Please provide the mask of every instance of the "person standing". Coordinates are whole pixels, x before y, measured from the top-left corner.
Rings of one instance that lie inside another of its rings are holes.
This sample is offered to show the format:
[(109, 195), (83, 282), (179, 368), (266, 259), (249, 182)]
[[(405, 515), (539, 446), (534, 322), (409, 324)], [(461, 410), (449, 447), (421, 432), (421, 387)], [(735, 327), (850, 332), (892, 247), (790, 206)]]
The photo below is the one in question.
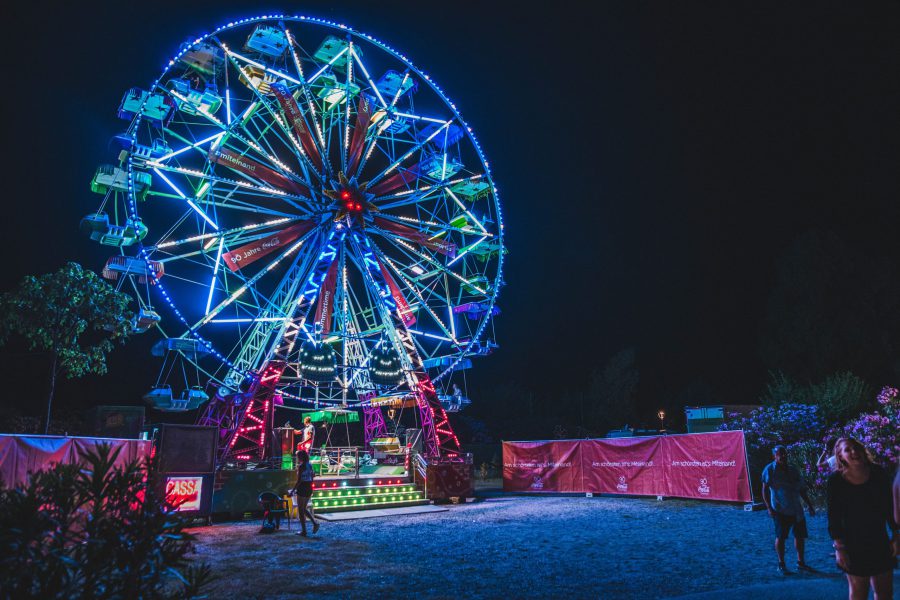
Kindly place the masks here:
[(776, 534), (775, 547), (778, 559), (778, 571), (783, 574), (789, 574), (785, 561), (785, 542), (792, 529), (793, 531), (795, 548), (797, 555), (797, 569), (807, 571), (813, 570), (805, 563), (804, 552), (808, 532), (801, 498), (807, 503), (810, 516), (815, 516), (815, 510), (807, 494), (803, 481), (797, 468), (788, 464), (787, 449), (782, 445), (777, 445), (773, 450), (774, 460), (762, 471), (763, 499), (769, 514), (773, 520)]
[(297, 451), (298, 467), (298, 478), (293, 490), (297, 498), (298, 517), (301, 525), (301, 530), (297, 534), (303, 536), (307, 536), (306, 520), (307, 516), (312, 524), (312, 531), (314, 535), (319, 529), (319, 525), (312, 512), (309, 505), (312, 494), (312, 484), (314, 477), (314, 473), (310, 461), (309, 454), (303, 450)]
[(834, 454), (834, 445), (836, 440), (833, 438), (829, 438), (826, 442), (825, 447), (817, 460), (817, 467), (826, 470), (829, 475), (837, 470), (837, 460)]
[(874, 589), (874, 600), (889, 600), (893, 594), (893, 569), (896, 565), (895, 557), (900, 549), (897, 522), (894, 517), (889, 476), (883, 468), (873, 463), (865, 447), (852, 436), (838, 439), (834, 449), (838, 470), (829, 477), (827, 484), (828, 516), (829, 533), (833, 541), (837, 566), (847, 574), (850, 600), (867, 598), (870, 586)]
[(311, 450), (314, 443), (315, 433), (315, 429), (311, 421), (311, 417), (308, 416), (304, 418), (303, 425), (304, 423), (303, 430), (295, 431), (295, 434), (301, 434), (301, 440), (297, 445), (297, 451), (303, 450), (309, 453)]

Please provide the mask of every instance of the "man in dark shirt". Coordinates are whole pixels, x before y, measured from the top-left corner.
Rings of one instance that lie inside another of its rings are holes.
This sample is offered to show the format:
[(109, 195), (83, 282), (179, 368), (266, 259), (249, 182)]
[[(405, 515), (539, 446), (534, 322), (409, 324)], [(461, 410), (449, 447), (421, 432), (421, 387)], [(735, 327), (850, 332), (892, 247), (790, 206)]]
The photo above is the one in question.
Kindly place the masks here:
[(776, 534), (775, 547), (779, 562), (778, 569), (782, 574), (790, 574), (785, 563), (785, 542), (792, 528), (794, 533), (794, 542), (797, 555), (797, 570), (812, 570), (805, 563), (804, 558), (805, 540), (808, 536), (801, 498), (806, 502), (811, 516), (815, 515), (815, 509), (810, 501), (799, 472), (796, 468), (788, 464), (786, 447), (779, 445), (773, 449), (774, 461), (765, 467), (762, 473), (763, 499), (773, 520)]

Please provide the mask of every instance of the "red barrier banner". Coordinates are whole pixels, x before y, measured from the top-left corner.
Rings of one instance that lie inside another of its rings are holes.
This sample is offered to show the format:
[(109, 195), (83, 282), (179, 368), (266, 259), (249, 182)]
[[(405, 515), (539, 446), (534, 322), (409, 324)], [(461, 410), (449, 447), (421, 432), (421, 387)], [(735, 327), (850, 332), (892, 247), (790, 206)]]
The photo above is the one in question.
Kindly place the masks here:
[(668, 436), (664, 438), (664, 455), (667, 477), (667, 496), (706, 499), (750, 502), (751, 498), (743, 432), (739, 431)]
[(582, 491), (583, 487), (581, 447), (581, 441), (560, 441), (503, 443), (503, 486), (505, 491), (554, 492)]
[(503, 442), (504, 490), (526, 492), (564, 492), (662, 496), (742, 502), (752, 501), (746, 459), (743, 431), (721, 432), (654, 437), (534, 442)]
[(662, 444), (665, 438), (655, 437), (640, 438), (620, 438), (604, 440), (585, 440), (582, 444), (583, 470), (585, 484), (583, 491), (597, 493), (644, 495), (666, 495), (666, 486)]
[(142, 459), (150, 455), (151, 441), (127, 439), (16, 435), (0, 434), (0, 475), (5, 485), (11, 487), (26, 484), (31, 473), (48, 469), (58, 463), (73, 464), (82, 462), (81, 454), (94, 449), (99, 444), (109, 444), (114, 449), (119, 449), (119, 454), (114, 464), (119, 467), (130, 461)]

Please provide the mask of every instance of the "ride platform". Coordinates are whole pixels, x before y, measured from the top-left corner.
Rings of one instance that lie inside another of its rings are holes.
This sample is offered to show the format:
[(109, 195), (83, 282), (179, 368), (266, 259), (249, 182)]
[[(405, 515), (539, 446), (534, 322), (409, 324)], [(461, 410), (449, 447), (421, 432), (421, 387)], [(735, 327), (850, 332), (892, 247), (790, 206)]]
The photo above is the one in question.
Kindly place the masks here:
[[(314, 481), (312, 502), (316, 511), (324, 512), (421, 505), (430, 503), (425, 497), (424, 492), (400, 466), (392, 465), (361, 466), (359, 474), (336, 474), (317, 476)], [(221, 518), (238, 518), (247, 513), (258, 513), (261, 509), (257, 499), (262, 492), (270, 491), (284, 497), (294, 486), (297, 479), (297, 471), (290, 469), (255, 469), (251, 470), (221, 470), (216, 472), (211, 513)]]

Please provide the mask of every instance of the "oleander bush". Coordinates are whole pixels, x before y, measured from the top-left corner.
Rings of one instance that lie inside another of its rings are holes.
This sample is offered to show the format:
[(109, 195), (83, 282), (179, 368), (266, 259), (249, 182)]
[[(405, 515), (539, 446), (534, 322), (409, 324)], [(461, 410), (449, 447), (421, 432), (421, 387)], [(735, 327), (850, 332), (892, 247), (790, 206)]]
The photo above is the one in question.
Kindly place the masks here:
[[(827, 378), (823, 383), (802, 390), (781, 374), (775, 375), (764, 397), (766, 404), (746, 417), (730, 414), (721, 430), (744, 430), (752, 479), (756, 482), (762, 469), (772, 459), (771, 450), (778, 444), (786, 445), (790, 464), (798, 467), (814, 503), (821, 506), (824, 502), (826, 481), (830, 473), (827, 466), (818, 464), (818, 459), (837, 437), (852, 436), (868, 448), (876, 462), (892, 471), (900, 460), (900, 397), (896, 388), (884, 386), (873, 404), (864, 395), (868, 389), (865, 383), (848, 372)], [(858, 412), (868, 405), (876, 406), (872, 412)], [(807, 403), (784, 401), (791, 398), (804, 399)]]
[(83, 464), (60, 464), (32, 475), (27, 485), (7, 488), (0, 481), (0, 579), (3, 583), (3, 598), (197, 598), (210, 580), (210, 571), (207, 565), (193, 565), (189, 559), (193, 538), (185, 529), (187, 522), (173, 511), (156, 492), (148, 477), (150, 471), (144, 463), (132, 462), (120, 467), (113, 466), (119, 453), (108, 446), (98, 446), (96, 450), (83, 456)]

